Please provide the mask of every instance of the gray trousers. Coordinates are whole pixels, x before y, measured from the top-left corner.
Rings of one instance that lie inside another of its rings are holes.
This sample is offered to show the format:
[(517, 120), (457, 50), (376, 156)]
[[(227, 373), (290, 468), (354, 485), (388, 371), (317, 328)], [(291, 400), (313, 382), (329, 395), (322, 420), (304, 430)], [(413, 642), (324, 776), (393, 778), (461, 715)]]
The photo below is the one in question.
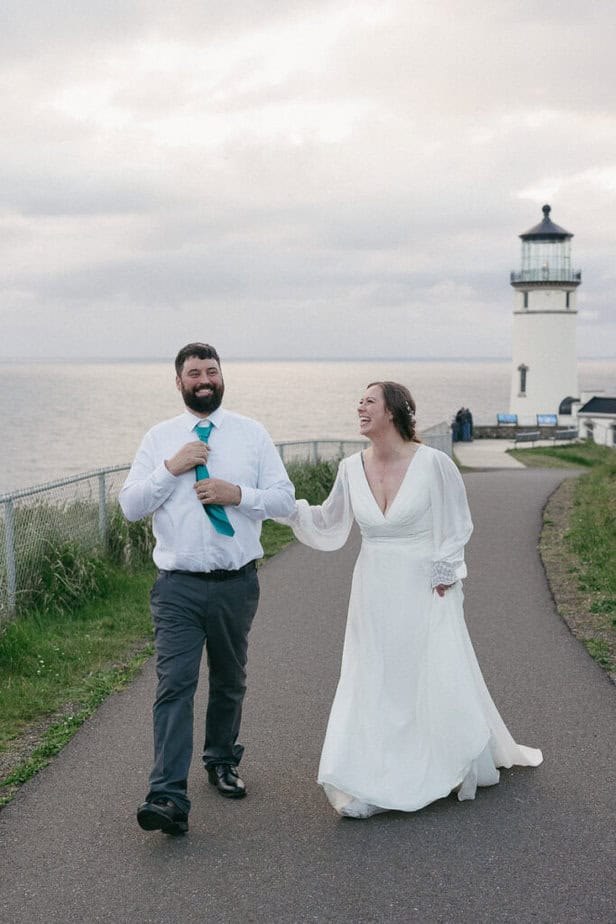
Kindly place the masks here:
[(154, 763), (150, 776), (147, 800), (162, 796), (172, 799), (181, 810), (188, 812), (187, 781), (193, 750), (193, 705), (204, 645), (206, 649), (209, 671), (209, 696), (207, 709), (203, 760), (206, 767), (216, 763), (239, 764), (244, 748), (237, 743), (246, 684), (246, 668), (249, 631), (258, 605), (259, 587), (256, 569), (251, 567), (238, 573), (231, 572), (222, 579), (179, 571), (160, 572), (151, 591), (151, 610), (154, 627), (158, 684), (153, 711), (154, 745)]

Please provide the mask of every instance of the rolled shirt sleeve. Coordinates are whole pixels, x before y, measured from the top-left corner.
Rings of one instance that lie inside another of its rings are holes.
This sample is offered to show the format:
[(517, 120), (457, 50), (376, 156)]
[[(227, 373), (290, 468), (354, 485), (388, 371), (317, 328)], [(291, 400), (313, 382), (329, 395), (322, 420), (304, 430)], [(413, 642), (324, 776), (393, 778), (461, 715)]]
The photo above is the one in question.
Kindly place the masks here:
[(294, 488), (289, 479), (277, 449), (265, 431), (260, 434), (259, 453), (259, 472), (256, 486), (239, 484), (242, 497), (237, 509), (250, 519), (261, 520), (268, 518), (284, 517), (291, 514), (295, 505)]
[(157, 461), (150, 433), (145, 435), (126, 480), (119, 494), (120, 507), (128, 521), (135, 522), (153, 513), (168, 499), (175, 489), (177, 478), (166, 467), (164, 461)]

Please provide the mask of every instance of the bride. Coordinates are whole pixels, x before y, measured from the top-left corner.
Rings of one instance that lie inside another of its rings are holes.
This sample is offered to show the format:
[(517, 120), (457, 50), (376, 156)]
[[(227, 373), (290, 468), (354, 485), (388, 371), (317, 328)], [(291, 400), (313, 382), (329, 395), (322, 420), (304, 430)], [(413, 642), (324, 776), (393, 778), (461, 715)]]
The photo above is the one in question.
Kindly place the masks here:
[(464, 547), (473, 529), (462, 479), (449, 456), (420, 443), (415, 434), (415, 404), (407, 388), (394, 382), (376, 382), (369, 385), (358, 407), (360, 433), (371, 441), (368, 449), (342, 460), (332, 492), (322, 506), (311, 507), (302, 499), (287, 522), (301, 541), (318, 550), (335, 550), (346, 542), (354, 519), (362, 532), (362, 544), (353, 577), (340, 677), (328, 724), (317, 778), (332, 805), (342, 815), (361, 819), (385, 810), (415, 811), (455, 790), (459, 800), (474, 799), (476, 787), (496, 784), (500, 767), (541, 764), (541, 751), (515, 744), (487, 690), (464, 622), (462, 580), (466, 575)]

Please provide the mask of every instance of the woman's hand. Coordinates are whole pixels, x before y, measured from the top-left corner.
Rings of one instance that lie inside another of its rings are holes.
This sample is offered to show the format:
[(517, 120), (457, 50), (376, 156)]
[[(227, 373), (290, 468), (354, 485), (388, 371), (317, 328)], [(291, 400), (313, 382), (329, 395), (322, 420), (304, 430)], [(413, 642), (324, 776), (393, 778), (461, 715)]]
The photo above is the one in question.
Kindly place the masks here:
[(442, 597), (444, 596), (446, 591), (451, 587), (454, 586), (453, 584), (449, 585), (440, 584), (436, 586), (435, 585), (434, 589), (439, 596)]

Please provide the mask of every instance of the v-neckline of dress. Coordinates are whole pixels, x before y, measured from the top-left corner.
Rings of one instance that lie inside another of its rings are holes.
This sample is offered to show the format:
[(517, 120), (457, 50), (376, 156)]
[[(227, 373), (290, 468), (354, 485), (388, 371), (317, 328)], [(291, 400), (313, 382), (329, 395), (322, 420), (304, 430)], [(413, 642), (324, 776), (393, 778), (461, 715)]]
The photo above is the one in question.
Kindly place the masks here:
[(414, 462), (418, 455), (424, 444), (418, 444), (417, 448), (409, 462), (398, 489), (391, 503), (385, 512), (382, 511), (369, 483), (365, 469), (363, 451), (359, 452), (360, 457), (362, 474), (367, 490), (376, 508), (380, 514), (383, 520), (387, 520), (392, 510), (395, 506), (404, 486)]

